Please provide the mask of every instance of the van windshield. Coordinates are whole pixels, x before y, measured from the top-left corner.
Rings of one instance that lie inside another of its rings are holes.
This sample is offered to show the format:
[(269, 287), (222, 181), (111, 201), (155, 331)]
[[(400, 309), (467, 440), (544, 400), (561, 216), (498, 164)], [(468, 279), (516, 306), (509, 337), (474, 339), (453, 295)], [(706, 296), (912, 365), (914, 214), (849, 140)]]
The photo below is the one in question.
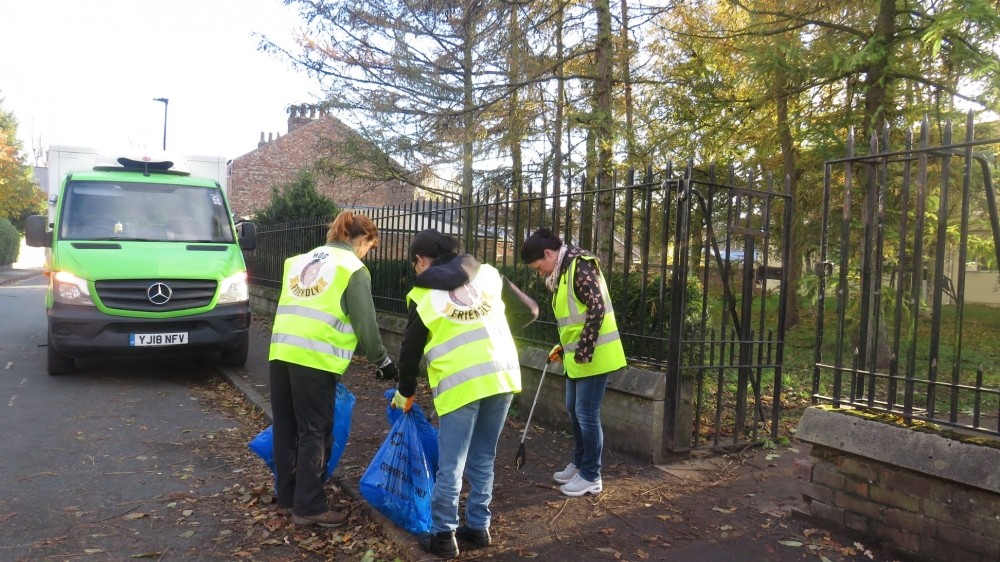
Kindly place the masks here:
[(163, 184), (123, 183), (81, 181), (69, 183), (62, 208), (59, 238), (66, 240), (130, 240), (202, 242), (234, 242), (234, 236), (225, 203), (218, 189)]

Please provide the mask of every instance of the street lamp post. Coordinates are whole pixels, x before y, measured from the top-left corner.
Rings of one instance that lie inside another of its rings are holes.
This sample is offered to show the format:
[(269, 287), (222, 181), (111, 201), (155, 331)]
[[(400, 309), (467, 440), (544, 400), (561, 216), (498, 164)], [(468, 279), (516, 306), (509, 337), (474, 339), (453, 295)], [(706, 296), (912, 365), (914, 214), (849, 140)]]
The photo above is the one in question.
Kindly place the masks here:
[(169, 99), (165, 98), (156, 98), (153, 100), (164, 103), (164, 114), (163, 137), (163, 150), (166, 151), (166, 140), (167, 118), (167, 111)]

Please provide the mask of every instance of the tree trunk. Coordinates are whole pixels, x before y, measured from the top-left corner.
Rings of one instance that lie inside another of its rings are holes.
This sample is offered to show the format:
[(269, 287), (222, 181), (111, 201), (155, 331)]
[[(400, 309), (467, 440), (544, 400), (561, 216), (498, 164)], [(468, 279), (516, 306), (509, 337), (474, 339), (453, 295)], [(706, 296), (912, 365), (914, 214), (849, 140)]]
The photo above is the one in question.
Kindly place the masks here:
[[(865, 109), (863, 127), (865, 140), (875, 138), (877, 125), (887, 118), (887, 94), (890, 78), (886, 75), (895, 41), (896, 9), (895, 0), (879, 0), (879, 12), (870, 45), (871, 52), (879, 54), (868, 66), (864, 82), (865, 94)], [(867, 248), (863, 239), (861, 247), (862, 264), (862, 272), (867, 268), (872, 272), (869, 282), (869, 326), (864, 326), (864, 331), (867, 335), (866, 350), (871, 350), (873, 346), (877, 346), (876, 365), (864, 365), (870, 369), (885, 369), (889, 367), (889, 360), (891, 356), (884, 316), (879, 314), (879, 325), (874, 325), (872, 321), (877, 304), (875, 296), (883, 280), (874, 275), (874, 262), (883, 260), (883, 256), (873, 256), (874, 248)], [(870, 208), (876, 204), (878, 184), (876, 181), (867, 181), (861, 208), (863, 213), (861, 220), (866, 232), (876, 226), (869, 223), (869, 216), (874, 216)], [(870, 257), (872, 264), (864, 263)], [(874, 244), (874, 233), (871, 240)], [(875, 148), (872, 142), (871, 150)]]
[(565, 83), (563, 59), (563, 32), (564, 14), (561, 4), (556, 15), (557, 20), (556, 35), (556, 58), (558, 62), (557, 72), (557, 91), (555, 125), (553, 148), (553, 174), (552, 183), (553, 207), (552, 214), (553, 218), (552, 229), (557, 235), (560, 231), (560, 197), (563, 166), (562, 145), (564, 114)]
[[(797, 181), (799, 174), (797, 167), (797, 147), (792, 136), (788, 113), (789, 113), (788, 76), (780, 66), (776, 78), (778, 88), (776, 96), (777, 116), (777, 124), (781, 146), (783, 165), (783, 175), (778, 189), (783, 189), (787, 184), (787, 190), (790, 197), (788, 204), (793, 204), (797, 196)], [(790, 262), (781, 265), (788, 270), (787, 305), (785, 318), (787, 330), (798, 323), (800, 310), (800, 299), (798, 293), (801, 274), (803, 246), (796, 220), (792, 220), (788, 227), (790, 231), (787, 236), (790, 243)], [(763, 284), (765, 292), (767, 283), (765, 274)]]
[(473, 140), (475, 135), (474, 104), (473, 61), (472, 43), (474, 32), (474, 15), (475, 5), (472, 1), (466, 4), (465, 19), (463, 23), (464, 38), (463, 36), (463, 101), (464, 117), (463, 122), (462, 167), (462, 204), (467, 206), (464, 215), (464, 248), (472, 248), (475, 228), (471, 223), (473, 214), (471, 209), (473, 188)]
[(610, 267), (614, 241), (612, 229), (613, 208), (612, 173), (614, 140), (613, 135), (612, 93), (613, 79), (613, 63), (614, 45), (612, 39), (611, 15), (609, 0), (596, 0), (594, 5), (597, 19), (598, 31), (596, 43), (597, 77), (595, 81), (594, 95), (597, 108), (596, 116), (597, 168), (597, 188), (610, 190), (598, 194), (598, 219), (595, 244), (597, 257), (606, 267)]

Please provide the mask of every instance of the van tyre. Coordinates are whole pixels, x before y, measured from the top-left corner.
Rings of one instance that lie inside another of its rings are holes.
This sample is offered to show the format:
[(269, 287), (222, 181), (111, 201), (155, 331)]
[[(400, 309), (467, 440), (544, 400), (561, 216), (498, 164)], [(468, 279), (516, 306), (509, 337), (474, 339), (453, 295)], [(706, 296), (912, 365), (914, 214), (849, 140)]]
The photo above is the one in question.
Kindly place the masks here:
[(244, 332), (240, 337), (238, 345), (232, 350), (221, 353), (221, 358), (224, 365), (228, 367), (239, 367), (244, 366), (248, 358), (249, 344), (249, 332)]
[(63, 355), (55, 351), (50, 341), (47, 347), (47, 368), (49, 375), (54, 376), (69, 374), (75, 370), (75, 360), (71, 357)]

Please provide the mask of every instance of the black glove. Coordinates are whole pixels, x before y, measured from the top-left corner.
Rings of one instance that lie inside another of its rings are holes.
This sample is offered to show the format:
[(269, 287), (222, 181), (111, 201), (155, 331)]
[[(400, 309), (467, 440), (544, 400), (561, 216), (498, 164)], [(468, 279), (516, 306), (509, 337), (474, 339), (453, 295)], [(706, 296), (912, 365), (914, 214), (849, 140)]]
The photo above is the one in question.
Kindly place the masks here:
[(376, 370), (376, 379), (381, 380), (389, 380), (394, 381), (398, 380), (398, 368), (396, 364), (387, 358), (384, 364)]

